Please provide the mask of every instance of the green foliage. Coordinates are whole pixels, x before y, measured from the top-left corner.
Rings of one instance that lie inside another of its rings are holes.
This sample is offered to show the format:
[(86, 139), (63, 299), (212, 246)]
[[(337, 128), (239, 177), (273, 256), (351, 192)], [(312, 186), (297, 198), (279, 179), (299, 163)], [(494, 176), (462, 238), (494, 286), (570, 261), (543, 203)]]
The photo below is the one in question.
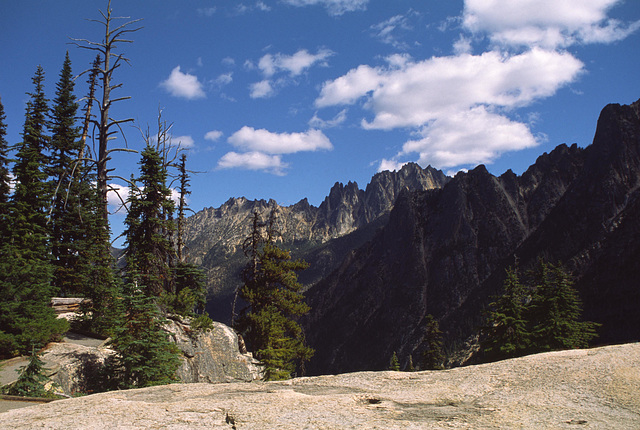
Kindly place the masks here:
[(44, 362), (40, 359), (40, 355), (32, 346), (32, 351), (27, 365), (19, 368), (20, 374), (15, 383), (2, 387), (3, 394), (28, 397), (50, 397), (54, 394), (44, 388), (49, 379), (44, 375)]
[(137, 181), (140, 186), (129, 195), (129, 212), (125, 221), (126, 227), (127, 262), (128, 270), (133, 267), (140, 278), (140, 283), (147, 289), (146, 294), (152, 296), (161, 296), (165, 291), (174, 292), (173, 279), (171, 271), (175, 253), (171, 240), (174, 227), (171, 217), (174, 209), (174, 203), (170, 200), (171, 191), (166, 185), (167, 171), (162, 158), (157, 149), (148, 144), (141, 153), (140, 168), (140, 176)]
[(239, 296), (249, 304), (239, 319), (237, 326), (250, 347), (265, 365), (265, 379), (270, 380), (285, 379), (291, 377), (298, 364), (301, 373), (304, 373), (304, 363), (312, 357), (314, 350), (306, 346), (304, 333), (295, 319), (309, 312), (310, 308), (304, 301), (302, 286), (298, 281), (296, 272), (307, 268), (308, 264), (300, 260), (291, 260), (290, 253), (277, 247), (274, 242), (273, 217), (264, 243), (256, 240), (261, 235), (255, 230), (261, 227), (261, 223), (254, 222), (254, 230), (250, 239), (253, 238), (251, 248), (255, 250), (254, 254), (249, 253), (251, 259), (246, 269), (244, 278), (245, 282)]
[(206, 314), (202, 314), (194, 317), (191, 321), (191, 327), (193, 331), (200, 332), (205, 332), (209, 331), (213, 329), (213, 320)]
[(17, 145), (16, 161), (13, 167), (16, 183), (15, 191), (9, 203), (7, 216), (8, 228), (1, 244), (0, 275), (0, 356), (10, 356), (28, 352), (32, 342), (44, 344), (59, 337), (68, 327), (66, 320), (57, 320), (53, 310), (48, 306), (53, 292), (51, 284), (52, 270), (49, 239), (50, 233), (47, 223), (47, 209), (50, 202), (50, 189), (45, 171), (49, 138), (45, 135), (48, 107), (43, 90), (44, 72), (39, 66), (33, 79), (35, 90), (28, 101), (22, 142)]
[(489, 361), (520, 356), (525, 354), (564, 349), (588, 347), (590, 341), (597, 337), (596, 329), (599, 325), (592, 322), (580, 321), (582, 312), (581, 302), (570, 275), (561, 266), (539, 261), (537, 265), (528, 275), (528, 285), (522, 285), (516, 269), (508, 268), (503, 293), (491, 303), (481, 347), (485, 358)]
[(6, 237), (7, 231), (8, 216), (9, 208), (8, 203), (10, 195), (10, 185), (11, 179), (9, 175), (9, 160), (8, 155), (9, 147), (5, 137), (7, 132), (5, 121), (6, 117), (3, 106), (0, 98), (0, 240)]
[(590, 341), (597, 337), (596, 330), (598, 324), (586, 321), (580, 321), (582, 312), (582, 305), (570, 275), (559, 265), (548, 264), (540, 261), (533, 273), (534, 292), (530, 306), (531, 334), (536, 352), (588, 347)]
[(195, 312), (203, 313), (206, 303), (206, 276), (201, 268), (193, 264), (180, 262), (176, 264), (173, 270), (173, 283), (175, 286), (175, 292), (165, 292), (161, 299), (161, 303), (166, 310), (171, 313), (175, 313), (182, 316), (195, 316)]
[(400, 371), (400, 366), (398, 358), (396, 352), (394, 351), (390, 359), (389, 370), (396, 371)]
[(108, 389), (124, 389), (165, 384), (176, 381), (175, 373), (180, 363), (179, 358), (179, 351), (175, 344), (170, 342), (167, 334), (162, 328), (163, 321), (153, 299), (144, 293), (145, 286), (138, 286), (136, 274), (131, 274), (133, 282), (126, 285), (123, 298), (125, 312), (120, 325), (115, 329), (109, 344), (116, 352), (115, 356), (107, 362), (105, 375), (107, 376), (104, 386)]
[(440, 331), (438, 322), (430, 313), (425, 317), (424, 330), (424, 336), (421, 366), (422, 370), (438, 370), (443, 368), (444, 358), (442, 332)]
[(531, 337), (527, 324), (527, 315), (529, 307), (530, 296), (527, 290), (520, 281), (517, 269), (509, 267), (506, 272), (507, 277), (503, 285), (504, 293), (496, 298), (489, 306), (490, 310), (488, 314), (487, 335), (482, 344), (482, 348), (487, 359), (493, 360), (516, 357), (524, 354), (530, 349)]

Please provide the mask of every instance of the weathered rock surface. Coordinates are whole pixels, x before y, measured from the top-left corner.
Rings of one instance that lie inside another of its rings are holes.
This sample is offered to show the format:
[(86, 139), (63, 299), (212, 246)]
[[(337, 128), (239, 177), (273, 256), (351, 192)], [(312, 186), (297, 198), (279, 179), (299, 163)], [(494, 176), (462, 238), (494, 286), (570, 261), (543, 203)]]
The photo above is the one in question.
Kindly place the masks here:
[(16, 429), (46, 428), (51, 429), (137, 429), (156, 428), (179, 429), (474, 429), (552, 429), (599, 428), (640, 429), (640, 343), (592, 349), (547, 353), (494, 363), (448, 370), (410, 373), (396, 372), (367, 372), (296, 379), (284, 382), (174, 385), (105, 393), (61, 401), (0, 413), (0, 427)]
[(170, 334), (170, 338), (174, 341), (183, 353), (182, 363), (176, 374), (182, 382), (189, 383), (204, 382), (215, 383), (240, 381), (249, 382), (263, 378), (263, 369), (258, 360), (254, 359), (250, 353), (240, 353), (238, 345), (238, 336), (230, 327), (218, 322), (213, 322), (213, 329), (208, 332), (193, 333), (189, 324), (178, 319), (171, 319), (166, 329)]
[[(311, 269), (300, 278), (303, 283), (310, 285), (325, 276), (338, 265), (346, 253), (370, 239), (375, 231), (371, 226), (389, 213), (398, 195), (404, 190), (422, 190), (442, 187), (449, 179), (441, 171), (428, 167), (424, 169), (416, 164), (408, 164), (397, 172), (382, 172), (375, 175), (364, 191), (354, 182), (344, 184), (336, 183), (319, 207), (311, 206), (305, 198), (293, 206), (280, 206), (274, 201), (256, 200), (250, 201), (245, 198), (232, 198), (218, 208), (206, 208), (188, 218), (185, 228), (185, 253), (190, 261), (200, 265), (206, 270), (209, 290), (207, 310), (211, 316), (217, 320), (228, 323), (231, 316), (231, 305), (233, 293), (240, 284), (239, 272), (247, 262), (242, 250), (242, 242), (250, 235), (252, 214), (256, 211), (266, 220), (270, 211), (277, 212), (277, 228), (285, 247), (292, 250), (295, 258), (302, 258), (311, 263)], [(352, 236), (347, 240), (331, 243), (334, 239)]]
[[(214, 321), (212, 330), (195, 334), (188, 323), (177, 318), (168, 322), (166, 330), (182, 352), (181, 365), (177, 371), (178, 379), (184, 383), (209, 382), (207, 383), (249, 382), (263, 378), (263, 369), (258, 360), (254, 359), (250, 353), (240, 353), (238, 345), (238, 336), (230, 327)], [(70, 335), (65, 342), (49, 343), (43, 352), (42, 358), (49, 377), (58, 387), (58, 391), (68, 395), (91, 392), (98, 388), (95, 384), (97, 375), (108, 357), (114, 353), (103, 341), (92, 339), (77, 335)], [(9, 383), (17, 379), (18, 374), (14, 372), (13, 379), (9, 378), (5, 383)]]
[(592, 145), (585, 148), (563, 145), (542, 156), (520, 177), (509, 171), (498, 177), (490, 174), (483, 165), (465, 173), (459, 173), (441, 188), (425, 191), (407, 191), (400, 193), (385, 225), (368, 242), (347, 255), (335, 271), (306, 292), (312, 311), (304, 321), (307, 341), (317, 352), (307, 368), (311, 374), (385, 369), (394, 350), (405, 367), (410, 356), (417, 361), (424, 350), (425, 316), (431, 313), (439, 322), (449, 349), (455, 349), (474, 334), (482, 324), (483, 310), (502, 285), (506, 268), (518, 260), (522, 274), (540, 258), (553, 263), (562, 262), (576, 277), (576, 287), (584, 303), (585, 318), (601, 324), (598, 341), (607, 344), (640, 340), (640, 261), (637, 257), (640, 253), (640, 105), (640, 101), (629, 106), (611, 105), (603, 108)]

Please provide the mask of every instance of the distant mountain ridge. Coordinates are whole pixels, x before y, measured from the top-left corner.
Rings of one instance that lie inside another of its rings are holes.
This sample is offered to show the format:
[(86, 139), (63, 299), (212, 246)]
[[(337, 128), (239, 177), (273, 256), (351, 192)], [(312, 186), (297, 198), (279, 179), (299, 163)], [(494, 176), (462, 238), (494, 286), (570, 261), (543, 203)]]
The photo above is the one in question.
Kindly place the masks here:
[(455, 350), (481, 327), (484, 308), (501, 287), (506, 267), (518, 261), (523, 271), (540, 259), (564, 263), (576, 276), (576, 286), (584, 302), (585, 318), (601, 323), (599, 343), (626, 342), (640, 339), (640, 105), (639, 101), (629, 106), (609, 105), (601, 112), (593, 144), (585, 148), (562, 145), (542, 156), (520, 177), (509, 171), (499, 177), (492, 175), (482, 165), (466, 173), (459, 173), (441, 189), (401, 193), (384, 227), (366, 244), (350, 254), (338, 269), (307, 292), (312, 311), (304, 322), (308, 342), (318, 351), (307, 369), (316, 374), (385, 368), (395, 351), (405, 364), (411, 355), (416, 360), (424, 349), (425, 315), (432, 314), (439, 321), (449, 350)]
[(208, 310), (215, 320), (229, 322), (232, 292), (240, 285), (239, 273), (246, 261), (240, 245), (251, 229), (250, 214), (277, 211), (281, 245), (292, 251), (293, 258), (303, 258), (312, 264), (299, 278), (309, 288), (306, 295), (312, 310), (302, 321), (308, 342), (317, 352), (307, 369), (313, 374), (385, 369), (394, 351), (405, 365), (411, 355), (417, 363), (424, 346), (425, 315), (432, 314), (441, 324), (448, 352), (462, 351), (482, 323), (483, 309), (501, 288), (506, 268), (517, 261), (523, 271), (540, 259), (562, 263), (576, 275), (576, 286), (584, 303), (584, 318), (601, 323), (599, 343), (640, 341), (640, 100), (629, 106), (607, 105), (601, 113), (593, 143), (585, 148), (563, 144), (542, 155), (520, 176), (510, 171), (495, 177), (482, 165), (450, 178), (434, 168), (408, 164), (398, 171), (377, 173), (363, 191), (355, 183), (335, 184), (319, 207), (311, 206), (305, 198), (293, 206), (279, 206), (275, 201), (231, 199), (218, 208), (208, 208), (189, 218), (186, 233), (189, 259), (206, 268), (209, 282)]
[[(398, 195), (404, 190), (421, 190), (441, 187), (450, 179), (440, 171), (430, 167), (424, 169), (413, 162), (396, 172), (385, 171), (375, 175), (363, 191), (356, 182), (336, 183), (319, 207), (311, 206), (306, 198), (291, 206), (280, 206), (273, 200), (248, 200), (243, 197), (230, 199), (218, 208), (206, 208), (188, 218), (185, 229), (186, 254), (189, 261), (199, 264), (207, 271), (209, 289), (208, 310), (215, 320), (228, 322), (231, 314), (231, 298), (236, 287), (240, 284), (239, 273), (246, 261), (242, 251), (242, 242), (250, 234), (252, 214), (257, 211), (265, 220), (272, 209), (277, 212), (278, 227), (283, 245), (292, 250), (295, 258), (303, 258), (311, 264), (311, 268), (302, 274), (301, 279), (305, 284), (309, 285), (327, 275), (339, 262), (345, 253), (361, 245), (372, 236), (373, 230), (390, 211)], [(335, 243), (329, 242), (343, 238)], [(349, 235), (351, 239), (342, 239)]]

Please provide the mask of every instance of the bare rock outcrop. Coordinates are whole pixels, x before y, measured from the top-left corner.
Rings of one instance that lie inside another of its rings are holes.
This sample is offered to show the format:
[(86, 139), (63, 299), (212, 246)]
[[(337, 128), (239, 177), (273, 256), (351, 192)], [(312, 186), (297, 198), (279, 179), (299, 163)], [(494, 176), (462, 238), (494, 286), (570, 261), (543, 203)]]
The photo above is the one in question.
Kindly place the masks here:
[(535, 355), (500, 362), (441, 371), (409, 372), (366, 372), (295, 379), (282, 382), (239, 384), (180, 384), (106, 393), (71, 399), (0, 413), (0, 427), (18, 430), (34, 428), (65, 429), (134, 429), (157, 428), (186, 429), (462, 429), (506, 429), (550, 429), (601, 428), (640, 429), (640, 343), (583, 350), (562, 351)]
[[(175, 317), (166, 324), (166, 330), (182, 352), (181, 364), (177, 372), (178, 379), (183, 383), (205, 382), (210, 383), (249, 382), (263, 378), (263, 366), (249, 353), (240, 352), (238, 344), (238, 336), (230, 327), (215, 321), (211, 330), (194, 332), (188, 322)], [(75, 334), (68, 334), (64, 342), (49, 343), (43, 352), (42, 358), (49, 377), (56, 385), (58, 391), (67, 395), (92, 392), (98, 389), (96, 382), (105, 361), (114, 351), (108, 348), (105, 342)]]

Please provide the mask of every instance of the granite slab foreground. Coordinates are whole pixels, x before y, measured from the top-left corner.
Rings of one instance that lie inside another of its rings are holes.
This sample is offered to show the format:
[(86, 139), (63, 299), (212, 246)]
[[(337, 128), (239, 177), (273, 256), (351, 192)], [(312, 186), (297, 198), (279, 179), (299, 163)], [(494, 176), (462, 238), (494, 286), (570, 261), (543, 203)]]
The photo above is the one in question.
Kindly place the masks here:
[(494, 363), (442, 371), (413, 372), (362, 372), (332, 376), (311, 377), (271, 383), (181, 384), (98, 394), (0, 413), (0, 428), (29, 429), (319, 429), (475, 429), (507, 428), (544, 429), (640, 428), (640, 342), (585, 350), (553, 352)]

